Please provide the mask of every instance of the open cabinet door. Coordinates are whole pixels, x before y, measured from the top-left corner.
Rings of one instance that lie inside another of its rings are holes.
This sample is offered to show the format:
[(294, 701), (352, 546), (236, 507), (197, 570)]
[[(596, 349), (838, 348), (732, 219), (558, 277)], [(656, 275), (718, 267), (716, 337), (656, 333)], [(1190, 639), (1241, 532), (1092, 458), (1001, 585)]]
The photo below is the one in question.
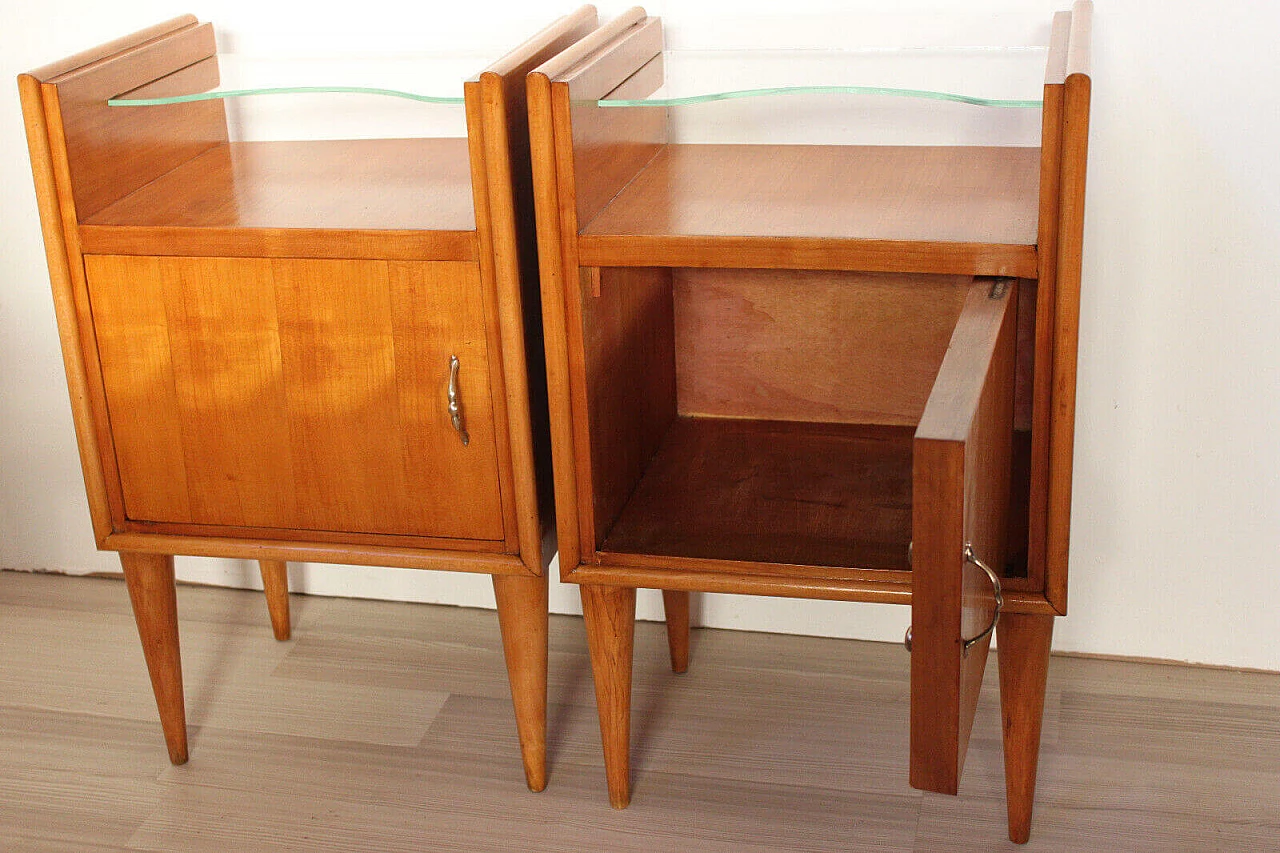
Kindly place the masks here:
[(951, 794), (957, 792), (997, 612), (998, 584), (978, 563), (998, 571), (1004, 560), (1012, 430), (1015, 306), (1014, 282), (1003, 279), (977, 279), (971, 288), (916, 433), (913, 448), (913, 502), (910, 784), (919, 789)]

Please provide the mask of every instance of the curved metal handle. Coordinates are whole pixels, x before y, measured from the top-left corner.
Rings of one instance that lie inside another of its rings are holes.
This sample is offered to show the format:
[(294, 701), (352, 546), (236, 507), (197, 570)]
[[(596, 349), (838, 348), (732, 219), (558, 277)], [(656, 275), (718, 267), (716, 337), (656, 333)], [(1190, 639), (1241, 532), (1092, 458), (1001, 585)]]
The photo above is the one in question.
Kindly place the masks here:
[(964, 557), (965, 561), (973, 564), (985, 572), (991, 582), (996, 606), (989, 624), (983, 631), (976, 636), (963, 642), (963, 655), (967, 655), (970, 648), (991, 634), (996, 628), (1003, 605), (1002, 588), (998, 575), (983, 561), (976, 554), (971, 543), (966, 543), (964, 549)]
[(464, 446), (469, 445), (469, 436), (464, 426), (458, 392), (458, 379), (460, 367), (460, 361), (456, 355), (451, 355), (450, 362), (450, 377), (447, 394), (448, 404), (448, 410), (453, 428), (458, 432), (461, 441)]
[[(992, 633), (997, 625), (1003, 605), (1002, 587), (998, 576), (985, 562), (978, 558), (970, 542), (965, 544), (963, 554), (964, 560), (977, 566), (985, 572), (992, 584), (996, 606), (990, 623), (980, 634), (963, 642), (962, 656), (966, 656), (970, 648)], [(911, 653), (913, 645), (912, 627), (908, 626), (903, 643), (906, 650)], [(909, 542), (908, 551), (908, 561), (910, 565), (912, 554), (912, 547)]]

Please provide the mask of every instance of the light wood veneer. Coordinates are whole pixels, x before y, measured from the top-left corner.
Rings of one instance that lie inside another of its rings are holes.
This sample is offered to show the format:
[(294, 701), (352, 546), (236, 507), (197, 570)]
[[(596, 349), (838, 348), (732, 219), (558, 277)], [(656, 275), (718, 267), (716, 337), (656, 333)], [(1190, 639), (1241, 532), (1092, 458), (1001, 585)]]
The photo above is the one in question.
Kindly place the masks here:
[(580, 253), (583, 264), (607, 266), (636, 263), (677, 266), (822, 268), (1034, 276), (1039, 150), (1027, 148), (959, 148), (792, 145), (668, 145), (664, 146), (601, 212), (581, 226)]

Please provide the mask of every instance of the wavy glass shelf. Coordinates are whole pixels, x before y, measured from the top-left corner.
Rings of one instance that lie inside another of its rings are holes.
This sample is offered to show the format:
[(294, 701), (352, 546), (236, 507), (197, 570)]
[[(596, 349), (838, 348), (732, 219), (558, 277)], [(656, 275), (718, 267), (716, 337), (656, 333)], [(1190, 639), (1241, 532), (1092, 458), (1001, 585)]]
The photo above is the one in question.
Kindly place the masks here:
[[(1043, 69), (1043, 48), (1010, 49), (841, 51), (829, 50), (670, 50), (661, 55), (668, 82), (657, 92), (645, 98), (603, 98), (596, 103), (605, 107), (682, 107), (729, 100), (811, 95), (897, 97), (998, 108), (1033, 109), (1041, 107), (1036, 69)], [(410, 66), (403, 60), (337, 60), (339, 71), (324, 67), (329, 60), (270, 60), (231, 56), (222, 57), (223, 74), (239, 81), (247, 77), (260, 78), (210, 91), (151, 96), (128, 93), (108, 101), (115, 107), (161, 106), (207, 100), (227, 100), (270, 95), (322, 95), (351, 94), (398, 98), (430, 104), (462, 105), (455, 81), (443, 79), (438, 67), (423, 73), (422, 65), (442, 66), (438, 61)], [(372, 77), (379, 81), (375, 86), (363, 84)], [(461, 68), (456, 62), (442, 67)]]

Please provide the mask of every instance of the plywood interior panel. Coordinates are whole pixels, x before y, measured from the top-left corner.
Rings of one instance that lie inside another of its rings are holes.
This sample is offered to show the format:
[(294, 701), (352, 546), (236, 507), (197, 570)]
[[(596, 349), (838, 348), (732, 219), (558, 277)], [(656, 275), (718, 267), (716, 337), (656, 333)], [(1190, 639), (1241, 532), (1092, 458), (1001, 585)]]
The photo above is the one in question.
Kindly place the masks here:
[(677, 367), (680, 414), (784, 420), (913, 425), (919, 420), (963, 303), (970, 278), (961, 276), (932, 276), (791, 270), (716, 270), (680, 269), (674, 274)]

